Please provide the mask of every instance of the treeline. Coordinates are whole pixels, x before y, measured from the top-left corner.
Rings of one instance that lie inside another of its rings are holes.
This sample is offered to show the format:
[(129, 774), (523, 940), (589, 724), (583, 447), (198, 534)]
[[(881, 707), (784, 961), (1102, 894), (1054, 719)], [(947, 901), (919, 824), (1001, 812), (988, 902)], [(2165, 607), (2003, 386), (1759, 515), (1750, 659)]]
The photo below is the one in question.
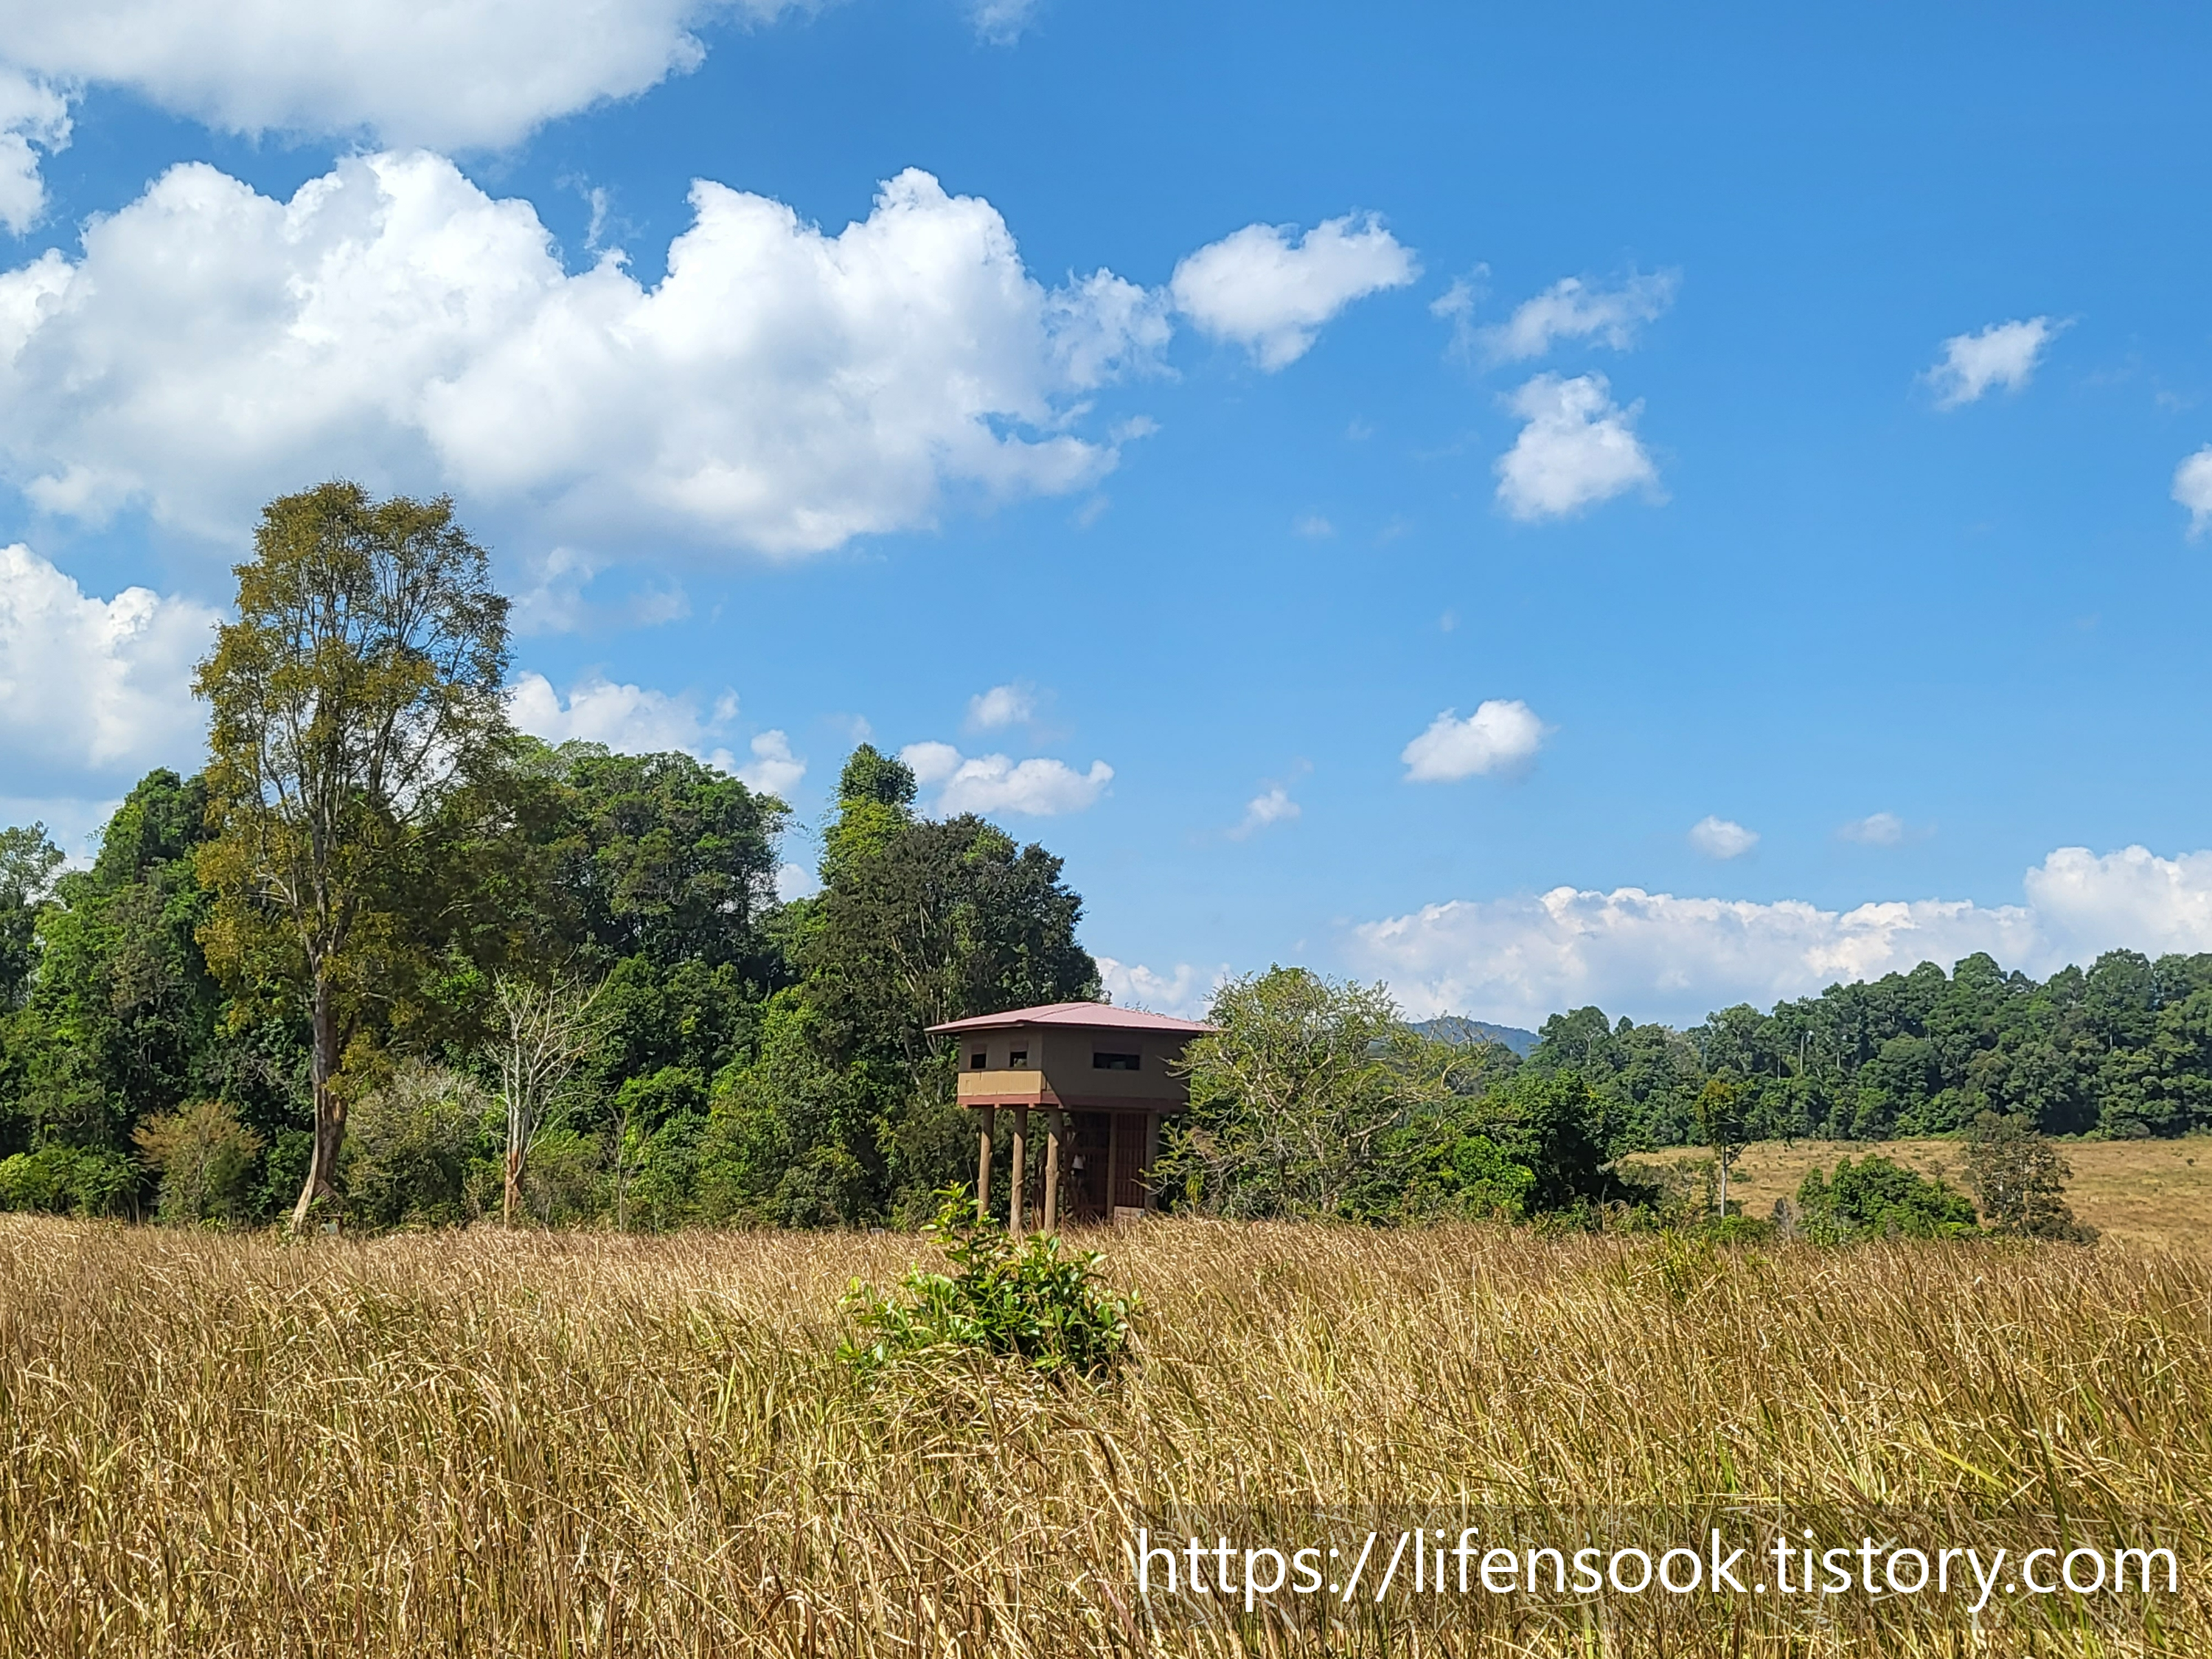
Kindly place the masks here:
[(140, 781), (106, 828), (90, 867), (69, 872), (38, 825), (0, 836), (0, 1206), (195, 1220), (449, 1224), (504, 1210), (543, 1222), (859, 1224), (915, 1217), (967, 1164), (949, 1057), (922, 1036), (930, 1023), (1097, 993), (1097, 967), (1076, 941), (1081, 907), (1053, 856), (973, 816), (923, 818), (910, 769), (863, 744), (843, 767), (836, 818), (823, 830), (817, 895), (781, 903), (773, 885), (788, 805), (684, 754), (620, 756), (586, 743), (550, 749), (506, 722), (507, 605), (447, 501), (373, 501), (354, 485), (331, 484), (270, 504), (228, 622), (196, 682), (210, 710), (209, 765), (196, 777), (158, 770)]
[[(462, 1223), (500, 1210), (506, 1127), (495, 1054), (493, 979), (536, 958), (596, 987), (586, 1041), (523, 1170), (526, 1216), (543, 1224), (617, 1218), (654, 1229), (693, 1222), (810, 1225), (902, 1219), (927, 1211), (933, 1188), (965, 1171), (970, 1147), (951, 1098), (951, 1064), (920, 1036), (927, 1024), (1012, 1006), (1097, 994), (1096, 966), (1074, 940), (1081, 908), (1052, 856), (972, 816), (932, 822), (914, 812), (915, 780), (904, 765), (863, 744), (844, 768), (839, 815), (825, 834), (819, 894), (783, 904), (772, 891), (785, 805), (680, 753), (623, 757), (585, 743), (554, 748), (516, 736), (496, 776), (501, 835), (476, 843), (471, 879), (444, 883), (444, 901), (349, 1044), (338, 1085), (349, 1108), (338, 1176), (349, 1219), (369, 1225)], [(0, 1206), (186, 1218), (272, 1221), (291, 1210), (307, 1173), (311, 1029), (297, 984), (277, 979), (226, 985), (201, 942), (215, 906), (198, 866), (211, 839), (205, 780), (156, 770), (135, 787), (107, 827), (92, 866), (51, 879), (60, 858), (36, 830), (9, 831), (0, 852), (0, 928), (11, 943), (0, 1025)]]
[(1709, 1078), (1737, 1085), (1753, 1136), (1869, 1140), (1962, 1133), (1985, 1111), (2021, 1119), (2045, 1135), (2172, 1136), (2212, 1127), (2212, 954), (2150, 957), (2123, 949), (2105, 953), (2087, 969), (2069, 966), (2039, 982), (1976, 952), (1947, 975), (1935, 963), (1778, 1005), (1768, 1013), (1745, 1004), (1722, 1010), (1688, 1030), (1617, 1020), (1590, 1006), (1547, 1019), (1525, 1065), (1541, 1073), (1572, 1069), (1590, 1084), (1606, 1116), (1604, 1139), (1617, 1151), (1699, 1143), (1697, 1103)]

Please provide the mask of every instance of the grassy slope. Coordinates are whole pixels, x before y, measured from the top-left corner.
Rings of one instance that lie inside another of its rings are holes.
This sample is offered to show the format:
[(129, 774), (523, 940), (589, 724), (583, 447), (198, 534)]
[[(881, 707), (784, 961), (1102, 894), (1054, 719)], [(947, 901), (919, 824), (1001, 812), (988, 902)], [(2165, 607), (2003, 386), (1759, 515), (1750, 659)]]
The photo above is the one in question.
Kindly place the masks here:
[[(1431, 1525), (1460, 1503), (1540, 1511), (1545, 1529), (1640, 1540), (1720, 1504), (1857, 1529), (1940, 1511), (1954, 1538), (2011, 1504), (2065, 1510), (2079, 1530), (2130, 1530), (2144, 1510), (2167, 1515), (2193, 1586), (2166, 1613), (2172, 1636), (2147, 1647), (2139, 1608), (2106, 1606), (2107, 1654), (2212, 1651), (2203, 1564), (2212, 1553), (2212, 1263), (2112, 1248), (1938, 1245), (1728, 1251), (1655, 1238), (1562, 1240), (1474, 1228), (1406, 1233), (1162, 1222), (1114, 1238), (1110, 1275), (1146, 1296), (1142, 1365), (1113, 1387), (1059, 1389), (961, 1364), (860, 1389), (832, 1361), (838, 1299), (852, 1274), (888, 1283), (918, 1252), (894, 1236), (441, 1236), (301, 1243), (0, 1217), (0, 1653), (986, 1654), (1318, 1651), (1317, 1644), (1143, 1627), (1124, 1551), (1147, 1513), (1242, 1506), (1237, 1532), (1309, 1533), (1316, 1504), (1389, 1504)], [(1710, 1602), (1624, 1602), (1544, 1615), (1479, 1600), (1454, 1609), (1491, 1627), (1393, 1643), (1392, 1653), (1780, 1653)], [(1798, 1657), (1878, 1650), (1855, 1603), (1786, 1650)], [(1671, 1620), (1664, 1643), (1576, 1638), (1575, 1620)], [(1956, 1653), (1956, 1610), (1935, 1630), (1891, 1629), (1882, 1653)], [(1987, 1655), (2024, 1650), (2000, 1615)], [(1355, 1630), (1342, 1650), (1383, 1650)]]
[[(2212, 1136), (2173, 1140), (2069, 1141), (2060, 1146), (2074, 1173), (2066, 1194), (2077, 1217), (2117, 1242), (2151, 1249), (2201, 1250), (2212, 1246)], [(1877, 1144), (1812, 1141), (1760, 1143), (1747, 1149), (1731, 1177), (1730, 1199), (1742, 1198), (1745, 1215), (1765, 1216), (1777, 1198), (1793, 1195), (1807, 1171), (1816, 1166), (1831, 1171), (1838, 1159), (1880, 1153), (1929, 1175), (1944, 1174), (1954, 1185), (1963, 1185), (1964, 1148), (1956, 1140), (1920, 1139)], [(1677, 1149), (1634, 1160), (1652, 1164), (1700, 1161), (1710, 1156), (1702, 1149)]]

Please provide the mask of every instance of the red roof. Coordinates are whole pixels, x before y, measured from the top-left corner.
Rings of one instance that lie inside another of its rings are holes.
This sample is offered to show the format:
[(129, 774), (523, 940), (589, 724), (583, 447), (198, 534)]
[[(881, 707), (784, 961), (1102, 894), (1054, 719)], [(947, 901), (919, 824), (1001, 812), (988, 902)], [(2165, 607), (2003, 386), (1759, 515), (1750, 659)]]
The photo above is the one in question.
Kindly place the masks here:
[(1051, 1026), (1125, 1030), (1188, 1036), (1205, 1034), (1218, 1029), (1207, 1024), (1102, 1003), (1086, 1002), (1063, 1002), (957, 1020), (928, 1028), (930, 1034), (945, 1034), (1028, 1026)]

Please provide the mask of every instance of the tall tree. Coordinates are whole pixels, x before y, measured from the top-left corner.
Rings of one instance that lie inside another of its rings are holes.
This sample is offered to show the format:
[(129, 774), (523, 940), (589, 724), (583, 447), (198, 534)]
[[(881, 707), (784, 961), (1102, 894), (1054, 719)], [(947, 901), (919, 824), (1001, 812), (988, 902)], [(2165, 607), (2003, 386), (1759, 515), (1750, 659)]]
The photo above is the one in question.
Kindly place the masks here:
[(501, 690), (507, 662), (507, 601), (491, 587), (488, 555), (454, 520), (451, 501), (372, 500), (359, 485), (337, 481), (272, 501), (263, 512), (252, 561), (238, 566), (237, 620), (222, 626), (215, 652), (199, 665), (195, 690), (211, 703), (210, 815), (218, 831), (199, 853), (200, 875), (216, 899), (203, 938), (211, 964), (235, 981), (281, 974), (304, 992), (313, 1036), (313, 1146), (292, 1225), (304, 1226), (317, 1200), (333, 1196), (345, 1106), (334, 1082), (384, 968), (419, 837), (453, 793), (485, 772), (506, 732)]
[(596, 1040), (602, 1021), (594, 1005), (604, 986), (564, 976), (542, 985), (501, 975), (495, 986), (501, 1028), (486, 1051), (499, 1072), (507, 1127), (503, 1167), (502, 1222), (511, 1228), (522, 1198), (523, 1178), (529, 1155), (544, 1134), (556, 1126), (566, 1085)]
[(15, 1007), (27, 991), (36, 963), (36, 921), (65, 857), (48, 839), (42, 822), (0, 830), (0, 1006)]

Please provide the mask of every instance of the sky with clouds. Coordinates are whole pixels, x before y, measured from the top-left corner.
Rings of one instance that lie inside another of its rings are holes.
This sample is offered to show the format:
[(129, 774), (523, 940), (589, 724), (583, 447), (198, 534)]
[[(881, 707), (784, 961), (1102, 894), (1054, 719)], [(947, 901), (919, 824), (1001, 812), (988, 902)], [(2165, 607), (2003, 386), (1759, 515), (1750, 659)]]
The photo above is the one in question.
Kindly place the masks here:
[(2212, 23), (2183, 9), (1499, 8), (1006, 0), (400, 0), (273, 9), (254, 0), (0, 0), (0, 817), (47, 821), (74, 853), (136, 775), (200, 760), (189, 681), (264, 500), (331, 476), (456, 500), (516, 599), (515, 719), (545, 737), (690, 750), (794, 805), (783, 888), (801, 892), (842, 757), (861, 735), (906, 757), (932, 811), (980, 811), (1062, 854), (1117, 998), (1184, 1011), (1224, 975), (1285, 961), (1389, 981), (1409, 1008), (1530, 1024), (1571, 1005), (1671, 1020), (1981, 949), (2038, 973), (2113, 946), (2212, 951), (2212, 779), (2200, 757), (2212, 659), (2212, 307), (2195, 161), (2212, 136)]

